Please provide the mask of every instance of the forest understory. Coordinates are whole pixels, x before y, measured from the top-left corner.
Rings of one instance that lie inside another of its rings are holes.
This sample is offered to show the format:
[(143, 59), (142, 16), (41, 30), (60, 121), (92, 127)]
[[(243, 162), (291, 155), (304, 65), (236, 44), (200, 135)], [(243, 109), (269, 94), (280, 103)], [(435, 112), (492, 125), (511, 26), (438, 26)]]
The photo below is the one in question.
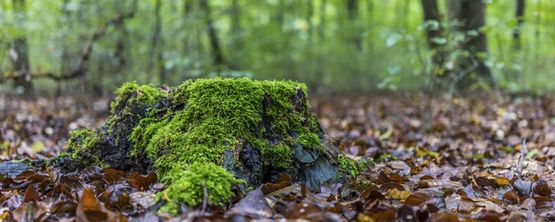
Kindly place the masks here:
[(143, 174), (107, 168), (91, 167), (79, 172), (65, 174), (38, 161), (28, 166), (28, 160), (44, 160), (62, 152), (70, 130), (101, 126), (106, 119), (109, 107), (109, 98), (72, 97), (24, 99), (0, 95), (0, 149), (2, 161), (23, 160), (0, 163), (0, 220), (33, 221), (144, 221), (195, 219), (199, 221), (225, 220), (240, 221), (247, 219), (303, 219), (315, 221), (546, 221), (555, 221), (555, 202), (552, 190), (555, 186), (555, 100), (553, 96), (505, 95), (502, 102), (498, 97), (487, 94), (479, 94), (450, 98), (443, 97), (431, 99), (423, 93), (381, 94), (312, 96), (311, 107), (327, 135), (349, 161), (338, 161), (347, 178), (344, 183), (326, 184), (313, 193), (302, 184), (292, 183), (289, 176), (283, 175), (277, 183), (268, 183), (247, 193), (238, 193), (227, 207), (211, 206), (205, 203), (195, 208), (182, 207), (180, 216), (156, 212), (161, 203), (156, 200), (156, 193), (164, 189), (154, 172)]

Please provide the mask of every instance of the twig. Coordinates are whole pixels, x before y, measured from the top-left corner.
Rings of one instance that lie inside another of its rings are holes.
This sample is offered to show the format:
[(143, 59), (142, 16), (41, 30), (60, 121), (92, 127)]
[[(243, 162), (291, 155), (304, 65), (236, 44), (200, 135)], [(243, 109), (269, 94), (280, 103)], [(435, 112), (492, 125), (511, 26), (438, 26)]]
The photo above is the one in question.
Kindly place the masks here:
[(522, 143), (522, 146), (519, 158), (518, 158), (516, 167), (515, 172), (515, 174), (519, 177), (523, 176), (522, 175), (523, 169), (522, 169), (523, 167), (522, 162), (523, 164), (525, 154), (527, 153), (526, 139), (524, 139)]
[(207, 187), (205, 181), (202, 182), (203, 188), (203, 200), (201, 212), (206, 212), (208, 200), (208, 192)]

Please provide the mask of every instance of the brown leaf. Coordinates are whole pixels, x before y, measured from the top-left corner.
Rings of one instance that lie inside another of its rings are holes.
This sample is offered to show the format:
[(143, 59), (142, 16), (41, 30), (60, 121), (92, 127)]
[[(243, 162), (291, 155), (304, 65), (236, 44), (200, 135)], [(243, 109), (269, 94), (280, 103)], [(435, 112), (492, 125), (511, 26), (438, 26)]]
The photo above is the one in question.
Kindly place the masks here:
[(280, 175), (280, 176), (277, 183), (267, 183), (261, 186), (261, 191), (266, 195), (286, 187), (291, 185), (292, 183), (292, 179), (290, 175), (284, 173)]
[(522, 199), (522, 198), (518, 193), (513, 190), (507, 192), (503, 195), (503, 199), (510, 204), (517, 204), (521, 203)]
[(497, 185), (495, 181), (486, 177), (475, 177), (475, 180), (478, 185), (484, 187), (496, 187)]
[(406, 190), (404, 186), (399, 183), (389, 182), (390, 183), (386, 183), (380, 186), (380, 191), (383, 192), (388, 192), (388, 191), (393, 189), (402, 190), (402, 191)]
[(384, 195), (387, 197), (394, 199), (398, 199), (402, 201), (404, 201), (409, 195), (410, 197), (410, 192), (408, 191), (403, 190), (399, 190), (395, 188), (394, 189), (387, 190), (389, 191)]
[(285, 218), (290, 219), (296, 219), (301, 218), (308, 219), (312, 218), (317, 217), (323, 213), (323, 210), (317, 206), (313, 204), (305, 203), (299, 203), (301, 204), (297, 204), (290, 207), (284, 212), (282, 214)]
[(374, 221), (378, 222), (382, 222), (395, 221), (396, 214), (396, 210), (394, 209), (387, 209), (385, 210), (381, 210), (377, 212), (368, 214)]
[(79, 221), (89, 222), (106, 221), (122, 221), (120, 215), (116, 215), (105, 208), (97, 199), (93, 191), (87, 188), (83, 192), (82, 196), (76, 211), (76, 219)]
[(551, 199), (551, 198), (541, 196), (537, 196), (532, 198), (536, 201), (536, 208), (539, 209), (551, 208), (553, 207), (553, 203)]
[(152, 171), (147, 175), (145, 176), (137, 172), (132, 173), (127, 177), (127, 181), (130, 186), (135, 188), (139, 190), (140, 191), (144, 191), (148, 190), (150, 186), (156, 182), (157, 178), (156, 173)]
[(407, 198), (404, 203), (404, 204), (408, 206), (412, 206), (416, 207), (419, 206), (432, 198), (432, 197), (430, 194), (422, 192), (416, 192), (407, 197)]
[(433, 222), (459, 222), (459, 218), (457, 216), (450, 213), (444, 212), (439, 212), (439, 213), (432, 215), (431, 220)]
[(502, 177), (495, 177), (495, 179), (494, 179), (496, 184), (499, 186), (505, 186), (510, 184), (510, 180), (506, 178)]
[(109, 184), (114, 183), (125, 176), (125, 172), (123, 171), (111, 168), (107, 168), (105, 169), (104, 170), (103, 177)]
[(23, 202), (38, 201), (40, 200), (40, 195), (37, 191), (35, 187), (33, 185), (29, 185), (25, 191), (24, 195)]
[(551, 195), (551, 190), (546, 182), (542, 180), (541, 180), (537, 182), (533, 189), (533, 193), (537, 194), (538, 195), (546, 197)]

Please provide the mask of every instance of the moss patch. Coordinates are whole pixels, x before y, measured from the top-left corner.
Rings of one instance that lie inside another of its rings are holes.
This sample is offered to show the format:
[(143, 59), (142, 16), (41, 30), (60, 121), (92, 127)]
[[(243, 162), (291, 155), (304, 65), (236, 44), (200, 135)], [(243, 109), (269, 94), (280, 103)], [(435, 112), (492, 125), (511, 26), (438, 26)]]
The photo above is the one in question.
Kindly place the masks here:
[(75, 130), (70, 132), (70, 139), (66, 145), (67, 147), (71, 147), (77, 149), (70, 155), (71, 159), (83, 161), (88, 161), (97, 162), (94, 160), (86, 160), (82, 158), (79, 154), (85, 152), (94, 148), (99, 142), (99, 137), (95, 131), (91, 129), (83, 129), (79, 130)]
[[(116, 147), (129, 147), (126, 158), (136, 162), (141, 159), (148, 159), (161, 179), (168, 187), (161, 196), (169, 203), (163, 208), (168, 211), (176, 211), (180, 201), (192, 207), (202, 202), (205, 187), (210, 204), (223, 205), (232, 197), (231, 188), (242, 182), (239, 177), (256, 184), (265, 180), (264, 172), (286, 171), (298, 168), (299, 164), (294, 164), (294, 146), (300, 146), (304, 149), (322, 152), (323, 146), (321, 139), (322, 133), (317, 120), (310, 112), (306, 101), (307, 91), (305, 84), (291, 81), (256, 81), (246, 78), (234, 79), (216, 78), (212, 79), (189, 80), (167, 92), (153, 86), (140, 86), (135, 83), (126, 83), (116, 91), (116, 98), (111, 105), (111, 114), (107, 123), (107, 135), (115, 141), (105, 140)], [(90, 144), (95, 142), (99, 134), (92, 131), (84, 131), (75, 134), (68, 145), (77, 147), (71, 157), (77, 157), (81, 151), (92, 149)]]
[(170, 174), (165, 177), (164, 182), (170, 182), (173, 184), (158, 195), (168, 202), (162, 209), (162, 211), (170, 212), (175, 214), (179, 208), (178, 203), (182, 202), (190, 206), (197, 205), (204, 197), (206, 191), (209, 203), (216, 203), (224, 207), (234, 195), (231, 189), (232, 186), (244, 182), (235, 178), (234, 176), (218, 165), (211, 163), (206, 163), (196, 162), (183, 169), (172, 170)]

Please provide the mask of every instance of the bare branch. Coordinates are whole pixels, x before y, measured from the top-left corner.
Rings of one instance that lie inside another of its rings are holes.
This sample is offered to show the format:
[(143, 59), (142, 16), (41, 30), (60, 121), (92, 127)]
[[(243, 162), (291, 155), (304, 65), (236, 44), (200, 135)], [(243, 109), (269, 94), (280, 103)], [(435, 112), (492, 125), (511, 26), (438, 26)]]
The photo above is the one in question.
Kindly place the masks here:
[(45, 72), (9, 71), (3, 75), (7, 78), (14, 78), (20, 76), (30, 76), (31, 79), (36, 78), (47, 78), (52, 79), (58, 81), (67, 80), (82, 76), (87, 72), (87, 63), (90, 58), (94, 44), (105, 35), (107, 31), (110, 26), (118, 25), (122, 24), (125, 20), (133, 17), (135, 13), (136, 5), (136, 1), (134, 1), (133, 7), (131, 11), (124, 13), (120, 13), (114, 17), (108, 20), (102, 25), (98, 27), (88, 40), (79, 57), (79, 62), (75, 68), (71, 69), (66, 72), (59, 74), (51, 72)]

